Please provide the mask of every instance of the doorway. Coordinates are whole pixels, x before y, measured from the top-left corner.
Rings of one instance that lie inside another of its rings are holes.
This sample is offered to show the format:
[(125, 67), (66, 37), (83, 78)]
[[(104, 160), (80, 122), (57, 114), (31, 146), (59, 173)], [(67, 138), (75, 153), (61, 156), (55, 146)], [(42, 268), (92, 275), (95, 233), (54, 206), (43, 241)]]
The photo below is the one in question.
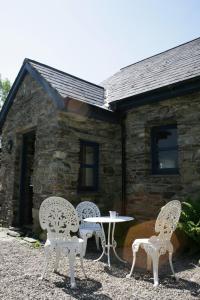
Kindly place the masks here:
[(35, 131), (31, 131), (23, 135), (22, 140), (21, 164), (20, 189), (19, 210), (19, 220), (20, 226), (28, 227), (32, 225), (33, 221), (32, 217), (33, 197), (33, 178), (34, 164), (35, 142)]

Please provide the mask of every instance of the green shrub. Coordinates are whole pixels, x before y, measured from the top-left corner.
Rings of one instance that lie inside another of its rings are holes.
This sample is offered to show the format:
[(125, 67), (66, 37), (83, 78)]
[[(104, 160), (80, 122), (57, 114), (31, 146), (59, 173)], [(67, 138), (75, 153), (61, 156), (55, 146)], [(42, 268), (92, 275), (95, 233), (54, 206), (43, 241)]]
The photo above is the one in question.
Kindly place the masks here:
[(41, 245), (40, 241), (37, 240), (33, 245), (34, 248), (37, 249), (41, 247)]
[(182, 202), (182, 211), (179, 223), (179, 228), (185, 232), (185, 234), (198, 244), (200, 245), (200, 198), (194, 199), (189, 198), (184, 202)]

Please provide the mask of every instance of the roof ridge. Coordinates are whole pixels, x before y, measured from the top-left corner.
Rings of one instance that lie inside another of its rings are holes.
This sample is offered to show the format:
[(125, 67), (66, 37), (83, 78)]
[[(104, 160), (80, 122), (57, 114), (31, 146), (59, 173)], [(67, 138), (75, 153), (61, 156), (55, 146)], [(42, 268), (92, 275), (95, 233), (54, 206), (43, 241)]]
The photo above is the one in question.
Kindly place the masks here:
[(101, 86), (96, 84), (83, 79), (73, 75), (65, 72), (58, 69), (45, 64), (39, 62), (28, 58), (25, 58), (24, 61), (24, 63), (28, 62), (37, 64), (41, 66), (45, 67), (58, 72), (64, 75), (67, 75), (71, 77), (79, 80), (92, 85), (102, 89), (103, 89), (105, 88)]
[(129, 67), (131, 67), (131, 66), (139, 63), (152, 58), (167, 52), (182, 46), (188, 44), (197, 40), (200, 39), (200, 37), (198, 37), (194, 39), (184, 43), (180, 44), (169, 49), (165, 50), (153, 55), (140, 60), (135, 62), (136, 63), (133, 63), (124, 67), (120, 68), (120, 71)]

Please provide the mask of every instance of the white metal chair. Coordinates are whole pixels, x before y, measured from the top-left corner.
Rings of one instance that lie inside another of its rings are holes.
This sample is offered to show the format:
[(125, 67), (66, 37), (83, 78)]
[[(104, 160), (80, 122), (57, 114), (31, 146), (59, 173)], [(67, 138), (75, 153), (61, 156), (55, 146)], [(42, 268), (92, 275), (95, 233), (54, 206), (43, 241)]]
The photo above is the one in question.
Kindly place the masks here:
[(47, 238), (46, 242), (44, 246), (46, 261), (45, 267), (41, 278), (42, 280), (47, 269), (50, 257), (51, 254), (56, 253), (55, 271), (59, 266), (59, 262), (62, 256), (67, 256), (69, 259), (71, 286), (73, 289), (76, 285), (75, 280), (75, 273), (74, 268), (76, 255), (80, 255), (81, 265), (85, 276), (85, 273), (83, 267), (83, 260), (84, 242), (76, 236), (71, 236), (70, 232), (77, 232), (79, 228), (79, 221), (77, 213), (75, 209), (72, 204), (63, 198), (54, 196), (46, 199), (41, 204), (39, 212), (39, 216), (40, 224), (43, 230), (47, 230)]
[(146, 251), (147, 255), (147, 270), (151, 270), (151, 262), (153, 262), (153, 268), (154, 284), (155, 288), (159, 284), (158, 273), (159, 257), (165, 254), (168, 250), (169, 256), (169, 261), (172, 272), (175, 278), (176, 278), (172, 262), (173, 246), (170, 240), (172, 235), (175, 230), (180, 217), (181, 211), (181, 203), (177, 200), (173, 200), (168, 203), (163, 207), (162, 207), (155, 224), (155, 232), (160, 233), (156, 236), (153, 236), (148, 239), (137, 239), (133, 242), (132, 246), (133, 256), (133, 260), (131, 269), (130, 274), (127, 275), (127, 278), (130, 278), (132, 274), (135, 265), (136, 255), (138, 251), (140, 246)]
[(96, 204), (92, 202), (88, 201), (84, 201), (84, 202), (79, 203), (76, 208), (78, 215), (80, 223), (79, 233), (81, 238), (84, 240), (84, 256), (85, 256), (87, 245), (87, 239), (93, 237), (91, 236), (95, 236), (96, 243), (97, 247), (98, 250), (99, 248), (99, 239), (101, 239), (102, 246), (104, 243), (105, 245), (105, 235), (104, 231), (103, 226), (97, 223), (88, 223), (84, 221), (85, 218), (94, 217), (100, 217), (100, 211)]

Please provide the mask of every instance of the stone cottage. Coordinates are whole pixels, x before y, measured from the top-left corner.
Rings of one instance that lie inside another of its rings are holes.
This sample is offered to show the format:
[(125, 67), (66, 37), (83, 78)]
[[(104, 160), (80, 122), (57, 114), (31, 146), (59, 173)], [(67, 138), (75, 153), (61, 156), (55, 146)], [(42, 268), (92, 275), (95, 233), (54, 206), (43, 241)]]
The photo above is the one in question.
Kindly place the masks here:
[(114, 208), (124, 214), (132, 215), (139, 221), (154, 219), (163, 204), (175, 198), (182, 199), (189, 195), (197, 195), (200, 191), (200, 38), (194, 40), (126, 67), (122, 69), (99, 85), (94, 84), (35, 61), (29, 59), (25, 59), (0, 114), (0, 122), (2, 137), (2, 145), (0, 207), (0, 220), (2, 224), (30, 226), (38, 227), (38, 210), (41, 203), (45, 198), (51, 195), (63, 196), (75, 205), (84, 200), (90, 200), (97, 203), (103, 214)]

